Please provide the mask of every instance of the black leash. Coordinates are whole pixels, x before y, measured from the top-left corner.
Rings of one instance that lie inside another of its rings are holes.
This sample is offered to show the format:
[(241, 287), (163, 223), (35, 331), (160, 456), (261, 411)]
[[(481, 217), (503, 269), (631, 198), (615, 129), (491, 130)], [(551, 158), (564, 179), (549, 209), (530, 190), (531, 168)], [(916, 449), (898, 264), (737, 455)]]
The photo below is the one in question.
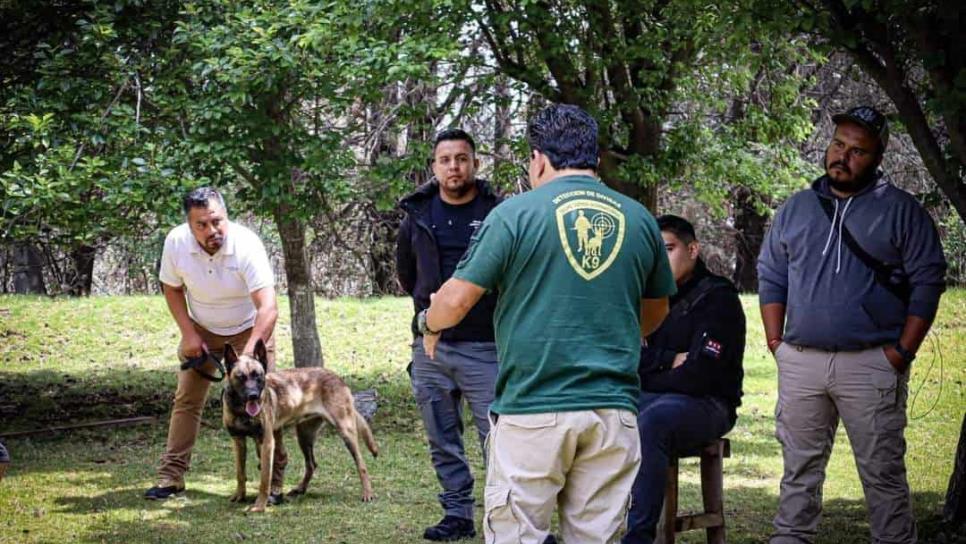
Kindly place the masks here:
[[(219, 382), (224, 380), (226, 373), (225, 369), (220, 360), (209, 352), (205, 351), (199, 356), (192, 358), (187, 358), (180, 366), (181, 370), (193, 369), (204, 378), (213, 382)], [(221, 376), (210, 374), (201, 369), (208, 361), (212, 362)]]

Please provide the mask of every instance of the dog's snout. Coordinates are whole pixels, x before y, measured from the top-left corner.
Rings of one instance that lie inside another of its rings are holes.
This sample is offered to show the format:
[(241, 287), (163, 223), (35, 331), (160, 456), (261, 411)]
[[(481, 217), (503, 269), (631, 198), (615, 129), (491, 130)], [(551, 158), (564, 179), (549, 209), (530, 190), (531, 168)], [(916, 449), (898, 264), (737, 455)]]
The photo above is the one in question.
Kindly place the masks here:
[(247, 396), (247, 400), (251, 401), (258, 400), (260, 396), (257, 391), (248, 391)]

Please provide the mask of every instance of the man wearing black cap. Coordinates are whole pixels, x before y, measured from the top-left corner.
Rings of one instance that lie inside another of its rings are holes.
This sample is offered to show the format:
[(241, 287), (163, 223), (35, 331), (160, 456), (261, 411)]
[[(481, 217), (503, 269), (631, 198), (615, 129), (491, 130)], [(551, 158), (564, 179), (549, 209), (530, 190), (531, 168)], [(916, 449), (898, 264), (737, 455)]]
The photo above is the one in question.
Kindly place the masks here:
[(873, 108), (862, 105), (832, 118), (837, 126), (825, 156), (825, 173), (809, 189), (795, 194), (777, 211), (758, 260), (760, 305), (767, 342), (778, 365), (778, 400), (776, 410), (776, 434), (783, 447), (784, 469), (772, 544), (811, 542), (817, 533), (821, 509), (821, 489), (839, 418), (844, 422), (865, 494), (873, 543), (915, 543), (916, 534), (904, 461), (908, 371), (935, 315), (944, 285), (946, 263), (933, 221), (913, 196), (891, 185), (878, 169), (888, 142), (888, 126), (885, 117)]

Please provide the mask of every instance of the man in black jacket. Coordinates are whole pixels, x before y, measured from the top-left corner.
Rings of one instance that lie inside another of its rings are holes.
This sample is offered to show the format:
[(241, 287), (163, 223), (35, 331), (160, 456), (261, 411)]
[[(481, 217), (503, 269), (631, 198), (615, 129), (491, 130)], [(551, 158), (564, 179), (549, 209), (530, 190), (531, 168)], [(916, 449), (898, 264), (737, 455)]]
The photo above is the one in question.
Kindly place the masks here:
[(484, 181), (475, 178), (478, 162), (472, 137), (460, 129), (449, 129), (438, 134), (434, 142), (432, 170), (435, 178), (401, 201), (400, 206), (407, 214), (400, 227), (397, 248), (397, 268), (400, 284), (413, 298), (416, 313), (413, 320), (413, 359), (410, 371), (413, 390), (428, 437), (433, 465), (443, 490), (439, 497), (445, 516), (438, 524), (425, 529), (424, 538), (435, 541), (447, 541), (475, 536), (473, 517), (473, 478), (465, 454), (462, 438), (462, 396), (466, 399), (474, 418), (481, 446), (489, 430), (488, 411), (493, 398), (498, 367), (493, 325), (493, 313), (496, 303), (496, 292), (485, 295), (458, 326), (443, 331), (433, 360), (423, 350), (422, 334), (438, 334), (425, 326), (425, 309), (429, 307), (431, 295), (451, 276), (469, 244), (470, 237), (486, 216), (501, 200)]
[(742, 366), (746, 330), (744, 314), (735, 288), (729, 280), (710, 273), (699, 256), (700, 247), (692, 225), (686, 219), (667, 214), (658, 218), (678, 292), (671, 299), (671, 312), (659, 328), (650, 336), (642, 350), (639, 372), (642, 384), (638, 421), (641, 435), (642, 463), (632, 490), (632, 506), (628, 519), (628, 530), (622, 544), (649, 544), (653, 542), (663, 502), (669, 458), (694, 449), (723, 435), (733, 427), (740, 402), (743, 373)]

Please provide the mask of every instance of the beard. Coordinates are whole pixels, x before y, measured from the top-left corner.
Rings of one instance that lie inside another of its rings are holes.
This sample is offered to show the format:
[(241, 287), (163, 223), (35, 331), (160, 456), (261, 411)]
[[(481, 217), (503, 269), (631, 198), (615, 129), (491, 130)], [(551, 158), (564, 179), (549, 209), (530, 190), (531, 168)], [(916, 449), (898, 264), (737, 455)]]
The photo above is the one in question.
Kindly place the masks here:
[(833, 178), (829, 172), (834, 167), (838, 167), (848, 174), (852, 174), (852, 170), (844, 162), (836, 161), (828, 164), (826, 156), (825, 162), (826, 166), (825, 171), (829, 181), (829, 186), (836, 191), (843, 193), (849, 193), (853, 194), (861, 191), (876, 181), (877, 163), (871, 165), (863, 171), (853, 176), (853, 178), (847, 181), (840, 181)]
[(473, 181), (467, 181), (455, 187), (448, 187), (448, 192), (458, 197), (462, 197), (469, 193), (474, 186)]
[(222, 246), (224, 241), (224, 237), (220, 235), (210, 237), (205, 240), (205, 248), (217, 250)]

